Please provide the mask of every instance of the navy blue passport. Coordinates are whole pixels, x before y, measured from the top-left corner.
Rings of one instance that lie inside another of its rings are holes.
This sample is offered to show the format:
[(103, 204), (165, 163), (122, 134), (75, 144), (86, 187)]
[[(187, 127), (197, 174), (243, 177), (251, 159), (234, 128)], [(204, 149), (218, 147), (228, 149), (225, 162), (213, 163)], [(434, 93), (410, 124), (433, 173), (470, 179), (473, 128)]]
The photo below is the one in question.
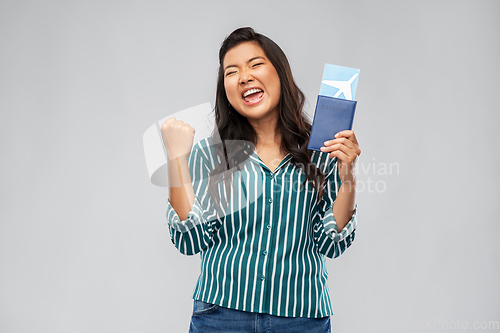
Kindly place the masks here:
[(357, 102), (355, 101), (319, 95), (316, 106), (313, 123), (308, 146), (308, 149), (313, 150), (320, 151), (320, 148), (324, 146), (324, 142), (333, 139), (335, 134), (344, 130), (351, 130), (353, 122), (355, 110)]

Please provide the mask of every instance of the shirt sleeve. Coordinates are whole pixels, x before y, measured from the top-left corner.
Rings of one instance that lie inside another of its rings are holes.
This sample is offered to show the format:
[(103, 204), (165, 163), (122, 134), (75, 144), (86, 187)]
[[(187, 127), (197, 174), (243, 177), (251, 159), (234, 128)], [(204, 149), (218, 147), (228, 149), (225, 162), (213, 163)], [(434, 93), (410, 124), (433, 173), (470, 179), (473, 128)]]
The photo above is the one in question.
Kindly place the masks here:
[(197, 144), (193, 149), (188, 160), (189, 168), (195, 196), (193, 205), (186, 220), (181, 220), (176, 212), (173, 208), (168, 200), (166, 211), (166, 216), (168, 223), (172, 242), (181, 253), (187, 255), (194, 255), (206, 249), (210, 246), (213, 237), (222, 224), (222, 219), (218, 217), (208, 191), (208, 184), (210, 173), (210, 169), (208, 159), (208, 152)]
[(313, 229), (314, 238), (319, 252), (330, 258), (335, 258), (341, 255), (351, 245), (354, 240), (357, 222), (356, 213), (357, 215), (357, 204), (350, 220), (340, 232), (338, 232), (336, 223), (333, 212), (333, 205), (341, 185), (340, 175), (339, 177), (337, 160), (336, 157), (331, 169), (325, 177), (325, 183), (323, 191), (323, 198), (319, 205), (318, 211), (314, 218)]

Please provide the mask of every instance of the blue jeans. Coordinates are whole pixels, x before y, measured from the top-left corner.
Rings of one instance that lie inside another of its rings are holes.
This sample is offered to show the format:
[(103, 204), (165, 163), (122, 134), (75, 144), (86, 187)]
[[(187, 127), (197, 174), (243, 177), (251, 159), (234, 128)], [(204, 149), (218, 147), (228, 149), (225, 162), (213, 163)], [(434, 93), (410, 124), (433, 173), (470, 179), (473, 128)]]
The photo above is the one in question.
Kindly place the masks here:
[(198, 300), (194, 300), (193, 312), (190, 325), (189, 333), (289, 333), (331, 333), (330, 317), (318, 318), (288, 317), (282, 317), (266, 314), (247, 312), (221, 307), (217, 305), (206, 303)]

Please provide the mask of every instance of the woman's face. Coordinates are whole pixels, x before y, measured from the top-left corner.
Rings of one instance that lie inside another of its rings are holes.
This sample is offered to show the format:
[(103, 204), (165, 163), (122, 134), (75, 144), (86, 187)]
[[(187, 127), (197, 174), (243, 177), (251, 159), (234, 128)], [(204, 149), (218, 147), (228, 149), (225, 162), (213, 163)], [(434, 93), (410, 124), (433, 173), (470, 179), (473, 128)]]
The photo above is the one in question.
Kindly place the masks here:
[(227, 97), (230, 103), (235, 110), (250, 121), (255, 120), (261, 121), (277, 119), (278, 113), (277, 106), (279, 102), (281, 89), (279, 76), (275, 68), (267, 58), (265, 53), (258, 43), (254, 42), (244, 42), (234, 47), (227, 52), (223, 60), (224, 78), (224, 85)]

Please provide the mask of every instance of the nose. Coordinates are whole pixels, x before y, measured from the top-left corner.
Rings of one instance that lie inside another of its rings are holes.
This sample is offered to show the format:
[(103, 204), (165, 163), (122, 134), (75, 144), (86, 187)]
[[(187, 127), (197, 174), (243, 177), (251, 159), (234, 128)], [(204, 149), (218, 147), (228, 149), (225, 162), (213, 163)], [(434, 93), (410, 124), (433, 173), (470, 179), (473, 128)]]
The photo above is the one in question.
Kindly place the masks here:
[(251, 82), (253, 81), (253, 77), (251, 75), (248, 70), (242, 70), (240, 73), (240, 84), (243, 85), (249, 82)]

